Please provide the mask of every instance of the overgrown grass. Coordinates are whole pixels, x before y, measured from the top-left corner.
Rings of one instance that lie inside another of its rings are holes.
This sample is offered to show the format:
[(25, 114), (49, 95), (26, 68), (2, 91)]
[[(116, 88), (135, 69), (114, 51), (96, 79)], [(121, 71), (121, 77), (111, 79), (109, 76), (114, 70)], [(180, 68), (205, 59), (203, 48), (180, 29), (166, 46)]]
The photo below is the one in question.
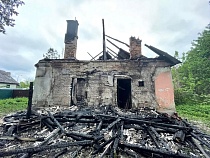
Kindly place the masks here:
[(0, 116), (2, 116), (7, 114), (13, 112), (24, 110), (26, 110), (28, 101), (28, 98), (15, 98), (13, 99), (6, 99), (0, 100)]
[(176, 109), (180, 117), (185, 118), (191, 121), (198, 121), (203, 123), (208, 127), (210, 127), (210, 104), (208, 105), (180, 105), (176, 106)]

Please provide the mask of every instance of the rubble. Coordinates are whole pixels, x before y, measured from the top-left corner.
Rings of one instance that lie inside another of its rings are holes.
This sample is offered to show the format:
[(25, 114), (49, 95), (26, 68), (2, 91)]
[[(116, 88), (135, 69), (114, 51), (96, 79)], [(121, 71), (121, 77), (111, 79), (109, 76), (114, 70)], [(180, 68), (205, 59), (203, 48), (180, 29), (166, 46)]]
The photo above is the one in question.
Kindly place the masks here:
[(158, 113), (153, 109), (147, 108), (129, 109), (120, 109), (111, 105), (102, 105), (97, 107), (77, 106), (71, 106), (67, 108), (62, 107), (56, 108), (49, 107), (41, 110), (32, 111), (29, 117), (25, 111), (6, 116), (4, 117), (3, 122), (0, 128), (0, 157), (80, 157), (165, 157), (210, 157), (210, 136), (202, 132), (198, 129), (176, 115), (170, 116)]

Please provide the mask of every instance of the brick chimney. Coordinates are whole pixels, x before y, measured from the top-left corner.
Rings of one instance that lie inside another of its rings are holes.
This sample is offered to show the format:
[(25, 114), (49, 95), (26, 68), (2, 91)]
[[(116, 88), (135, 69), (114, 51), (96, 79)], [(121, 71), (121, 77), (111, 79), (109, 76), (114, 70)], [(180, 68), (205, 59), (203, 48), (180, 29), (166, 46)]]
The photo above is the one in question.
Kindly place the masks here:
[(142, 55), (141, 50), (141, 40), (137, 39), (134, 37), (130, 37), (130, 59), (136, 59)]
[(67, 20), (67, 31), (65, 35), (65, 39), (64, 44), (65, 42), (65, 48), (64, 59), (76, 59), (77, 42), (78, 36), (77, 37), (78, 30), (78, 26), (79, 24), (77, 20)]

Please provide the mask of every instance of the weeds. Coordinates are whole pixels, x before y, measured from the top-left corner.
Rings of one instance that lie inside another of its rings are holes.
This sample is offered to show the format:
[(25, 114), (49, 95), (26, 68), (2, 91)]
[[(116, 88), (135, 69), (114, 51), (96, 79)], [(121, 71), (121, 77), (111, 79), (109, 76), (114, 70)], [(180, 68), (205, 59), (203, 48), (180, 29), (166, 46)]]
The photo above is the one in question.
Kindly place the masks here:
[(182, 105), (176, 106), (177, 113), (182, 117), (188, 119), (188, 120), (199, 121), (203, 122), (206, 126), (210, 127), (210, 104), (208, 105)]

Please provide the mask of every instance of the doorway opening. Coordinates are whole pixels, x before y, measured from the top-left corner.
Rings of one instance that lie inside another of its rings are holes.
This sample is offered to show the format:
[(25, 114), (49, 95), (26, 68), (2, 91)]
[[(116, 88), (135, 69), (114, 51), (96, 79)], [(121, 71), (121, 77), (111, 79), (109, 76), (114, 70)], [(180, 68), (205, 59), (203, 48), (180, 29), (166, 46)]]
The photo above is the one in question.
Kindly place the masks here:
[(117, 103), (119, 108), (126, 109), (130, 109), (132, 107), (131, 96), (131, 79), (117, 79)]
[(87, 95), (85, 89), (86, 91), (85, 86), (86, 83), (84, 78), (72, 78), (71, 89), (71, 105), (81, 105), (85, 103), (85, 99)]

